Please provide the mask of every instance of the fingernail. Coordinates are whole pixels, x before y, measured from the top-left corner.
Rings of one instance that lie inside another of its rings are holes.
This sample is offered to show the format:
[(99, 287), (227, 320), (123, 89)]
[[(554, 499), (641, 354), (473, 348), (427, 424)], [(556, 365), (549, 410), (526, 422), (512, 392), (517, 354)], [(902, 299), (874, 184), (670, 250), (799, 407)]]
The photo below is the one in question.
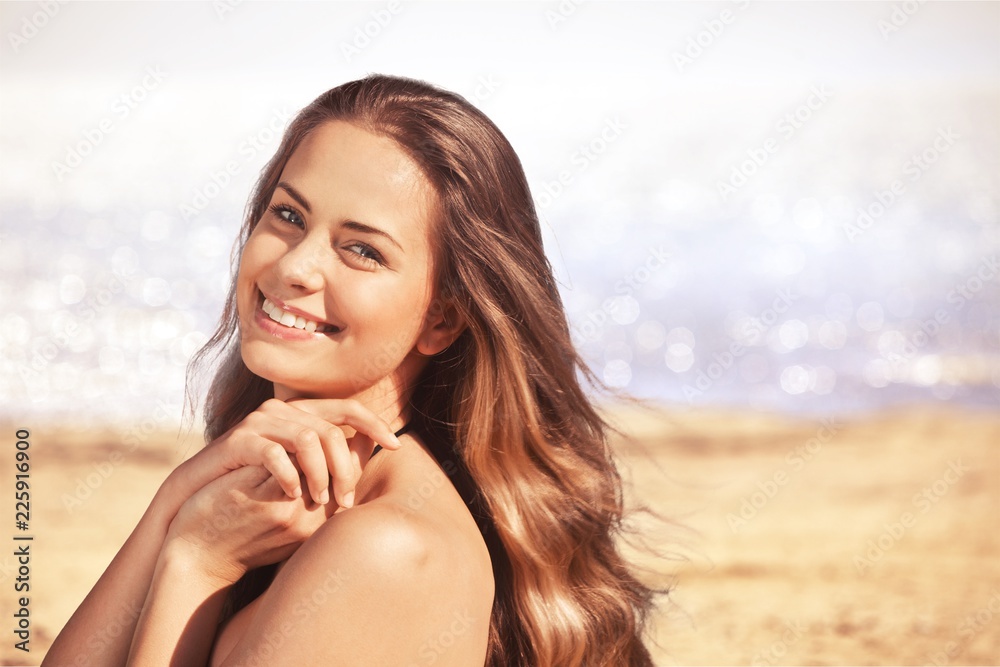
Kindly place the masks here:
[(320, 494), (318, 502), (320, 504), (327, 504), (329, 501), (329, 490), (324, 489)]
[(344, 495), (343, 500), (342, 506), (348, 508), (353, 506), (354, 502), (355, 495), (354, 491), (350, 491)]
[(292, 499), (296, 499), (302, 496), (302, 491), (301, 487), (298, 487), (293, 490), (292, 495)]

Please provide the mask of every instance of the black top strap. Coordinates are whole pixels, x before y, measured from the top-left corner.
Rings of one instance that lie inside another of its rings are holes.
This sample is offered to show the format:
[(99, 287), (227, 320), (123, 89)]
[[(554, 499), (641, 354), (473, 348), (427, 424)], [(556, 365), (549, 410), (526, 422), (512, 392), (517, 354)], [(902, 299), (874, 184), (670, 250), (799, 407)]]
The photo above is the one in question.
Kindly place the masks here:
[[(412, 426), (412, 419), (394, 433), (397, 438), (410, 430)], [(376, 444), (371, 456), (372, 457), (380, 451), (382, 450), (382, 446), (380, 444)]]

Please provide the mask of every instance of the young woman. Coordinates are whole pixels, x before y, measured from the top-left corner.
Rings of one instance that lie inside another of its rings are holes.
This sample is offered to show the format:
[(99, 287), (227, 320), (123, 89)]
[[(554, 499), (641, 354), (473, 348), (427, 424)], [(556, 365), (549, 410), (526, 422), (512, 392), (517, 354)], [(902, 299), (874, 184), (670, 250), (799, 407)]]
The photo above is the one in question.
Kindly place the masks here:
[[(607, 428), (580, 385), (580, 374), (594, 380), (573, 347), (523, 170), (511, 146), (489, 119), (459, 96), (409, 79), (374, 75), (325, 92), (294, 119), (255, 188), (240, 241), (239, 267), (219, 328), (196, 362), (222, 355), (206, 404), (206, 447), (169, 475), (134, 532), (55, 642), (44, 665), (228, 665), (501, 666), (652, 665), (641, 637), (653, 592), (638, 581), (615, 546), (623, 512), (620, 481), (606, 441)], [(105, 631), (110, 622), (122, 627), (114, 636)]]

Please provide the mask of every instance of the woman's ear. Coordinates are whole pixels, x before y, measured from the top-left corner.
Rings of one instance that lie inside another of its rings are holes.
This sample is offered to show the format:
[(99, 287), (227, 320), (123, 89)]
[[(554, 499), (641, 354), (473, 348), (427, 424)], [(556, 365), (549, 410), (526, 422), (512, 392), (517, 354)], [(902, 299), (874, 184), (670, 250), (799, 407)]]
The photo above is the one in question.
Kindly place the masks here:
[(423, 326), (415, 346), (416, 351), (423, 356), (433, 356), (443, 351), (454, 342), (466, 327), (465, 319), (451, 301), (436, 296), (428, 308)]

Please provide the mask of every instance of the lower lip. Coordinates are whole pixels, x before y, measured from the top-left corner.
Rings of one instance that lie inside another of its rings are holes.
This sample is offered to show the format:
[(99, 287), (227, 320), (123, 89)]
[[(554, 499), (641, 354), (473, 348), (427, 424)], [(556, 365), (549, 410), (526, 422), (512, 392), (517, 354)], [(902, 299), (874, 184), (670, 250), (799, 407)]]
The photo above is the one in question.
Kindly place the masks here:
[(324, 338), (328, 338), (329, 334), (318, 332), (310, 332), (300, 329), (284, 326), (273, 320), (258, 306), (255, 312), (255, 322), (260, 328), (274, 336), (284, 340), (297, 341), (314, 340)]

